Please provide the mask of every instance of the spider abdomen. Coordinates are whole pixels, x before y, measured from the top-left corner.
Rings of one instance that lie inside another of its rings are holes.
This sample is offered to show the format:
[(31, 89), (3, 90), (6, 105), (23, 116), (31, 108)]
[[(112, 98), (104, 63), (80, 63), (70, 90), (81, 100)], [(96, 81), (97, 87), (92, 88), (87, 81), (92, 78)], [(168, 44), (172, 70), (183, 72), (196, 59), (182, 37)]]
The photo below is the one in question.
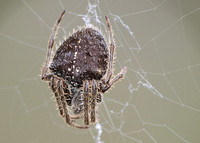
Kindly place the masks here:
[(58, 76), (63, 78), (67, 81), (71, 83), (75, 83), (79, 85), (82, 84), (83, 79), (84, 80), (93, 80), (91, 79), (99, 80), (105, 75), (108, 63), (108, 54), (109, 56), (108, 50), (105, 39), (104, 38), (100, 32), (93, 28), (84, 28), (72, 34), (68, 39), (64, 41), (56, 52), (56, 53), (50, 66), (51, 71), (52, 71)]

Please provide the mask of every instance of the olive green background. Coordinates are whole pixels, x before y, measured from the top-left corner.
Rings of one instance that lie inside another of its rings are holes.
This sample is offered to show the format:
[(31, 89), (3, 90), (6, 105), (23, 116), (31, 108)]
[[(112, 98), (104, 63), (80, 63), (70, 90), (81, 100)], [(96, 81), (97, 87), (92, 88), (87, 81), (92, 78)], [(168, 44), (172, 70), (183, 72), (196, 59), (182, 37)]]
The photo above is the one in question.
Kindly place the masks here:
[[(200, 0), (101, 0), (97, 1), (77, 0), (70, 1), (58, 0), (0, 0), (0, 41), (1, 45), (0, 58), (0, 143), (50, 143), (79, 142), (130, 143), (199, 143), (200, 139), (200, 29)], [(73, 32), (73, 28), (85, 25), (83, 18), (90, 21), (89, 23), (99, 27), (107, 39), (108, 35), (104, 16), (107, 15), (110, 19), (115, 34), (116, 44), (115, 74), (120, 71), (123, 66), (128, 66), (128, 71), (125, 78), (120, 82), (116, 84), (114, 88), (104, 95), (104, 101), (98, 108), (99, 118), (99, 122), (102, 128), (102, 134), (98, 140), (98, 129), (95, 129), (95, 125), (91, 125), (90, 129), (84, 130), (77, 129), (67, 126), (58, 114), (55, 101), (47, 83), (41, 81), (40, 76), (41, 69), (45, 59), (47, 44), (53, 25), (64, 7), (67, 11), (61, 23), (61, 27), (57, 35), (56, 44), (63, 40), (63, 36)]]

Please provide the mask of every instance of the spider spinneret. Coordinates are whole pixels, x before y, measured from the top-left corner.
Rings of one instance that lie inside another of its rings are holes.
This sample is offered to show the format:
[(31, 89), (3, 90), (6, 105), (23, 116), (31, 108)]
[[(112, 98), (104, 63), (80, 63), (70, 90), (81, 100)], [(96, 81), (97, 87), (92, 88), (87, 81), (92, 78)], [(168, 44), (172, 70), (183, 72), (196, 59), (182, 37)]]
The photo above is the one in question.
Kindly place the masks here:
[[(96, 110), (97, 104), (101, 102), (102, 98), (102, 94), (108, 90), (113, 84), (123, 77), (127, 69), (124, 67), (118, 75), (112, 78), (112, 69), (114, 50), (115, 47), (114, 42), (111, 25), (109, 20), (106, 16), (106, 21), (108, 26), (110, 43), (110, 48), (109, 50), (104, 38), (100, 32), (94, 28), (90, 27), (86, 27), (81, 29), (74, 33), (65, 40), (60, 46), (56, 52), (51, 63), (50, 62), (52, 51), (57, 30), (60, 23), (65, 12), (63, 11), (56, 24), (51, 35), (49, 40), (46, 58), (45, 63), (42, 69), (42, 80), (48, 81), (51, 89), (54, 92), (58, 106), (60, 114), (65, 120), (66, 123), (74, 127), (79, 128), (88, 128), (90, 122), (95, 124), (96, 120)], [(84, 125), (80, 125), (75, 123), (75, 119), (79, 119), (84, 117)], [(74, 115), (72, 116), (69, 109), (71, 107)]]

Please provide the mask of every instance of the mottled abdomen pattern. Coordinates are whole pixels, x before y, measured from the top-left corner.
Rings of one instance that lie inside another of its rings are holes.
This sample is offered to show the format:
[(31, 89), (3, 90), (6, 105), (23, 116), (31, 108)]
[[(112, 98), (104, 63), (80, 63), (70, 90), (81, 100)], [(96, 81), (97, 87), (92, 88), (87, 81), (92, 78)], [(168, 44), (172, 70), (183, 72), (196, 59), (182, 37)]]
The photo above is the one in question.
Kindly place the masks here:
[(52, 71), (58, 76), (63, 78), (64, 79), (73, 86), (81, 86), (83, 80), (93, 80), (91, 79), (99, 80), (105, 75), (108, 63), (108, 54), (109, 56), (108, 50), (105, 39), (104, 38), (101, 33), (93, 28), (84, 28), (74, 33), (66, 40), (61, 44), (57, 51), (49, 68)]

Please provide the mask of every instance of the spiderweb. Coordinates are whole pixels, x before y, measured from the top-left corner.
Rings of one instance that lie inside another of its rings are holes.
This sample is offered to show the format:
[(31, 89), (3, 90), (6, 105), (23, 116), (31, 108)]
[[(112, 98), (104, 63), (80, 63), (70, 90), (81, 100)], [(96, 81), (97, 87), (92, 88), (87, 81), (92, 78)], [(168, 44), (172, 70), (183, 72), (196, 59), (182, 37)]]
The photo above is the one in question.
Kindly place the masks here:
[[(0, 103), (1, 119), (0, 125), (1, 129), (1, 135), (0, 142), (38, 142), (92, 142), (105, 143), (109, 142), (140, 143), (198, 143), (200, 139), (200, 78), (199, 74), (200, 68), (200, 49), (199, 51), (200, 23), (199, 19), (200, 13), (200, 2), (193, 0), (188, 1), (184, 0), (133, 0), (116, 1), (96, 0), (92, 1), (82, 0), (83, 1), (74, 0), (69, 2), (61, 0), (57, 1), (33, 1), (23, 0), (10, 3), (1, 2), (1, 20), (0, 24), (1, 60), (0, 89), (1, 99)], [(99, 116), (100, 122), (86, 130), (75, 129), (67, 126), (58, 114), (52, 92), (47, 88), (47, 84), (41, 81), (39, 76), (41, 68), (45, 58), (47, 43), (50, 34), (54, 23), (60, 14), (62, 9), (66, 9), (66, 14), (63, 19), (56, 41), (59, 44), (59, 39), (63, 40), (63, 35), (69, 36), (69, 32), (73, 33), (72, 29), (83, 25), (99, 27), (108, 39), (108, 32), (104, 16), (107, 15), (111, 22), (115, 35), (116, 44), (115, 75), (125, 66), (128, 66), (128, 71), (124, 79), (104, 95), (103, 101), (99, 107)]]

